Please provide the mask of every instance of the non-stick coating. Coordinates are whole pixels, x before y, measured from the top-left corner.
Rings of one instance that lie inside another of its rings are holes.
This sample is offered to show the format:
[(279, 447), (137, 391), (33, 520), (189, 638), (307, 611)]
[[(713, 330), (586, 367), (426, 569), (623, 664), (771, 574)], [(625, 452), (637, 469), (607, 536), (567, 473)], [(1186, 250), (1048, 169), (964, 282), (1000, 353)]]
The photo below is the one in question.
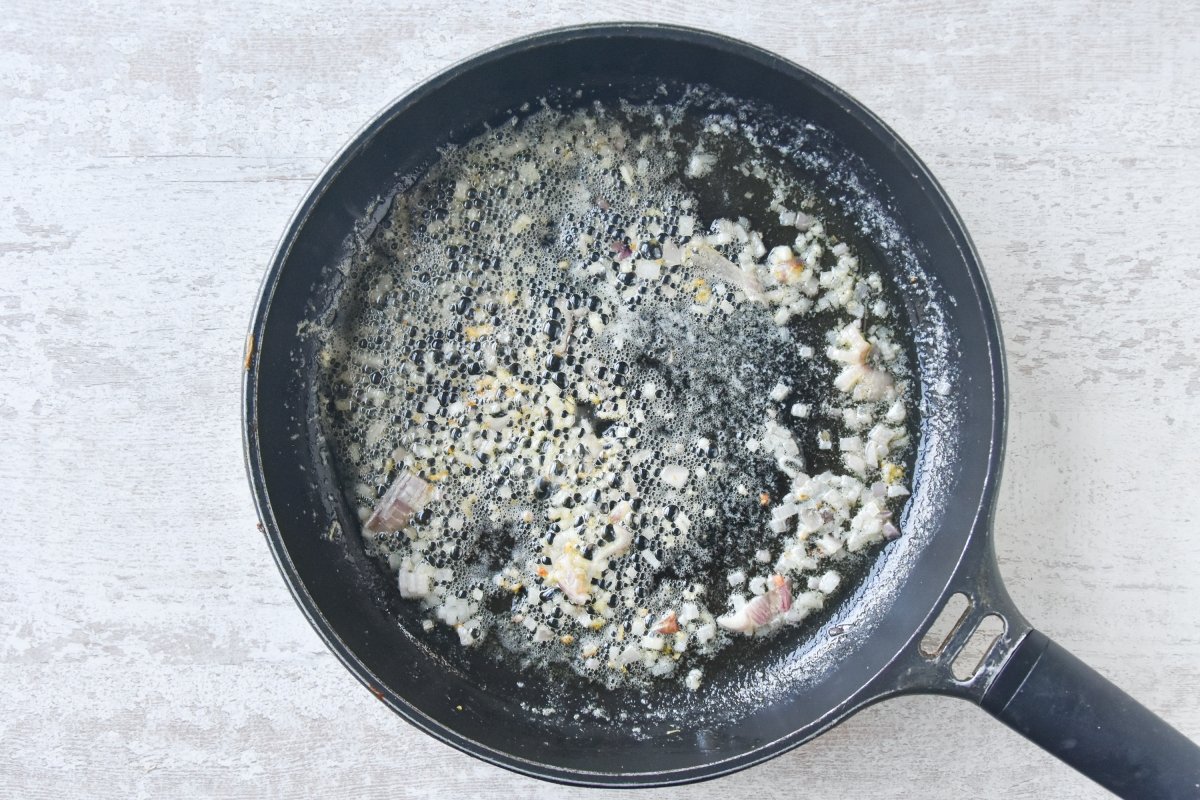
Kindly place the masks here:
[[(891, 689), (890, 672), (937, 606), (968, 546), (985, 541), (1003, 439), (1004, 389), (999, 334), (987, 290), (967, 235), (940, 188), (908, 148), (876, 118), (829, 83), (773, 55), (729, 39), (670, 26), (610, 25), (556, 31), (515, 42), (451, 68), (395, 103), (362, 131), (318, 181), (292, 221), (271, 264), (252, 326), (253, 352), (245, 383), (247, 463), (272, 551), (297, 601), (334, 652), (377, 696), (418, 727), (474, 755), (538, 777), (581, 783), (648, 785), (702, 779), (744, 767), (800, 743)], [(913, 497), (903, 522), (904, 537), (884, 548), (866, 585), (836, 612), (844, 634), (824, 630), (811, 642), (780, 636), (741, 666), (711, 675), (695, 697), (672, 685), (643, 695), (606, 693), (583, 681), (545, 680), (474, 652), (446, 661), (408, 631), (415, 611), (399, 599), (386, 573), (363, 555), (314, 425), (312, 344), (299, 331), (328, 312), (340, 286), (338, 266), (375, 205), (401, 177), (429, 162), (438, 147), (479, 130), (481, 124), (564, 86), (588, 86), (591, 93), (613, 100), (645, 86), (647, 78), (700, 83), (806, 121), (829, 133), (831, 190), (841, 193), (848, 218), (862, 222), (890, 278), (903, 286), (911, 325), (917, 331), (922, 388), (922, 432)], [(343, 536), (327, 535), (334, 520), (343, 524)], [(595, 705), (603, 717), (576, 713)]]

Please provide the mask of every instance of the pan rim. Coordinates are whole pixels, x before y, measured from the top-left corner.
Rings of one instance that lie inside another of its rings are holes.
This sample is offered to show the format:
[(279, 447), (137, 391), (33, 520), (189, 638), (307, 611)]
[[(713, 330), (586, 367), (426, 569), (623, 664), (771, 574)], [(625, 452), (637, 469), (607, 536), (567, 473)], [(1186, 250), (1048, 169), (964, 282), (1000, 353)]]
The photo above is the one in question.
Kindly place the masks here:
[(384, 684), (342, 639), (309, 592), (287, 549), (268, 495), (257, 426), (258, 359), (262, 349), (262, 336), (279, 280), (300, 231), (337, 177), (380, 130), (405, 110), (467, 70), (478, 69), (511, 54), (577, 38), (616, 36), (665, 37), (709, 46), (804, 79), (848, 113), (873, 136), (887, 143), (927, 192), (960, 252), (986, 331), (993, 391), (988, 459), (973, 516), (974, 524), (946, 584), (956, 575), (977, 540), (988, 538), (988, 525), (1003, 458), (1007, 404), (1007, 385), (1002, 338), (991, 292), (977, 252), (958, 211), (932, 173), (911, 148), (874, 113), (843, 90), (808, 69), (767, 50), (734, 38), (680, 25), (638, 22), (604, 22), (553, 28), (501, 43), (461, 60), (412, 85), (363, 124), (327, 163), (296, 207), (275, 248), (261, 284), (249, 328), (247, 361), (243, 376), (242, 430), (245, 465), (257, 508), (275, 563), (297, 604), (334, 655), (366, 687), (406, 721), (435, 738), (477, 758), (524, 775), (565, 784), (598, 787), (651, 787), (682, 784), (719, 777), (761, 763), (796, 747), (823, 732), (861, 708), (887, 696), (889, 692), (869, 689), (895, 658), (890, 659), (870, 681), (809, 725), (735, 756), (669, 771), (620, 773), (563, 768), (504, 752), (464, 735), (429, 716)]

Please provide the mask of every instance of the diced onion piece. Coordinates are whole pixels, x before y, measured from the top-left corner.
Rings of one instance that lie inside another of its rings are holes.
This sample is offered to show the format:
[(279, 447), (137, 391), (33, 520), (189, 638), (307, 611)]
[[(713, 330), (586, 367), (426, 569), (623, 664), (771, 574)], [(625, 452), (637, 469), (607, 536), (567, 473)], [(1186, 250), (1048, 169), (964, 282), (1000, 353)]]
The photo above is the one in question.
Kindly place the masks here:
[(615, 522), (614, 525), (615, 540), (597, 549), (593, 560), (593, 564), (602, 564), (605, 560), (614, 558), (624, 554), (629, 548), (633, 540), (632, 532), (621, 522)]
[(651, 632), (657, 634), (671, 634), (679, 631), (679, 626), (676, 614), (673, 610), (670, 610), (651, 627)]
[(636, 276), (641, 279), (646, 280), (658, 280), (661, 276), (661, 268), (658, 262), (645, 259), (639, 259), (635, 262), (634, 271)]
[(381, 499), (366, 523), (366, 530), (378, 532), (399, 530), (405, 527), (416, 513), (420, 512), (433, 497), (434, 491), (431, 485), (407, 470), (402, 470)]
[(795, 516), (799, 510), (797, 506), (793, 504), (785, 503), (772, 508), (769, 524), (770, 529), (775, 533), (783, 533), (787, 531), (790, 525), (789, 521), (791, 517)]
[(713, 277), (731, 282), (744, 292), (747, 298), (753, 302), (766, 304), (767, 300), (753, 271), (744, 270), (726, 258), (709, 245), (693, 242), (684, 246), (683, 262), (694, 266)]
[(871, 344), (864, 339), (861, 332), (859, 320), (855, 320), (838, 331), (835, 341), (841, 347), (829, 347), (826, 355), (832, 360), (849, 365), (864, 365), (871, 350)]
[(608, 515), (608, 523), (613, 524), (620, 522), (632, 511), (632, 504), (627, 500), (623, 500), (616, 505)]
[(567, 599), (578, 606), (589, 602), (591, 591), (591, 569), (595, 565), (579, 552), (579, 542), (575, 537), (570, 535), (556, 538), (551, 555), (551, 568), (546, 579), (553, 585), (557, 585)]
[(688, 177), (695, 178), (703, 177), (708, 174), (716, 163), (716, 156), (697, 149), (691, 155), (685, 173)]
[(823, 574), (819, 580), (816, 588), (821, 592), (825, 594), (830, 594), (835, 591), (840, 584), (841, 580), (840, 576), (837, 572), (830, 570)]
[(792, 598), (789, 580), (780, 575), (772, 575), (770, 580), (771, 588), (765, 593), (754, 598), (739, 609), (717, 619), (717, 624), (729, 630), (748, 634), (753, 633), (756, 629), (769, 623), (777, 617), (791, 608)]
[(530, 228), (534, 221), (532, 217), (524, 213), (520, 213), (510, 226), (509, 231), (511, 234), (518, 235), (524, 232)]
[(427, 572), (402, 569), (398, 572), (398, 587), (403, 598), (422, 598), (429, 595), (431, 586), (430, 581), (430, 576)]
[(659, 476), (660, 480), (676, 489), (682, 489), (686, 484), (690, 474), (688, 468), (680, 465), (671, 464), (663, 467)]
[(541, 175), (535, 164), (531, 161), (526, 161), (518, 166), (518, 176), (524, 182), (529, 184), (536, 183), (541, 179)]
[(669, 674), (674, 671), (675, 665), (674, 661), (667, 657), (659, 657), (650, 668), (650, 674), (656, 677), (661, 677)]
[(664, 265), (668, 267), (680, 266), (682, 258), (682, 250), (673, 240), (669, 239), (662, 245), (662, 260)]
[(874, 369), (867, 369), (854, 388), (853, 394), (854, 400), (867, 401), (878, 401), (886, 399), (888, 391), (893, 385), (893, 379), (886, 371)]

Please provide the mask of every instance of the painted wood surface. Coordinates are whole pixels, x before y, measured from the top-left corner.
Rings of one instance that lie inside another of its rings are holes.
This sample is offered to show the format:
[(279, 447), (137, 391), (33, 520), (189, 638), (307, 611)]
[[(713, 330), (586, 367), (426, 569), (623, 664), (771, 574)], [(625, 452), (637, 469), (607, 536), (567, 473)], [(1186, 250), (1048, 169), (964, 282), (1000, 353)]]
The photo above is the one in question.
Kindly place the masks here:
[[(449, 0), (390, 3), (10, 3), (0, 17), (0, 680), (0, 797), (598, 797), (598, 793), (538, 783), (477, 762), (415, 731), (364, 691), (325, 649), (294, 606), (260, 536), (242, 465), (238, 414), (243, 333), (264, 267), (290, 213), (326, 160), (375, 111), (412, 84), (467, 55), (516, 35), (578, 21), (622, 18), (673, 21), (720, 30), (779, 52), (841, 85), (890, 123), (928, 163), (960, 210), (984, 260), (1003, 320), (1011, 380), (1011, 426), (996, 542), (1010, 591), (1032, 621), (1195, 739), (1200, 737), (1200, 543), (1196, 483), (1200, 470), (1200, 223), (1200, 7), (1192, 3), (1013, 2), (649, 2), (510, 4)], [(638, 798), (813, 797), (1100, 797), (1099, 789), (964, 702), (918, 696), (874, 706), (804, 748), (732, 778)]]

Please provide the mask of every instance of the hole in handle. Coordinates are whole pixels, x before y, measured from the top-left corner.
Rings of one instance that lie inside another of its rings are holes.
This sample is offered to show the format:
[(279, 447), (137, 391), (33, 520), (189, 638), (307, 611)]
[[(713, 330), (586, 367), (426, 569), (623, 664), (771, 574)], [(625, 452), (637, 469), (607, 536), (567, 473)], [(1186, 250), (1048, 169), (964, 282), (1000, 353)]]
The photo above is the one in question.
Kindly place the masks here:
[(919, 643), (919, 651), (929, 659), (938, 656), (942, 651), (951, 637), (963, 621), (970, 609), (971, 603), (968, 597), (962, 593), (956, 593), (946, 600), (944, 607)]
[(980, 621), (952, 663), (951, 671), (955, 679), (962, 681), (968, 680), (977, 674), (995, 643), (1004, 632), (1006, 627), (1004, 620), (996, 614), (989, 614)]

